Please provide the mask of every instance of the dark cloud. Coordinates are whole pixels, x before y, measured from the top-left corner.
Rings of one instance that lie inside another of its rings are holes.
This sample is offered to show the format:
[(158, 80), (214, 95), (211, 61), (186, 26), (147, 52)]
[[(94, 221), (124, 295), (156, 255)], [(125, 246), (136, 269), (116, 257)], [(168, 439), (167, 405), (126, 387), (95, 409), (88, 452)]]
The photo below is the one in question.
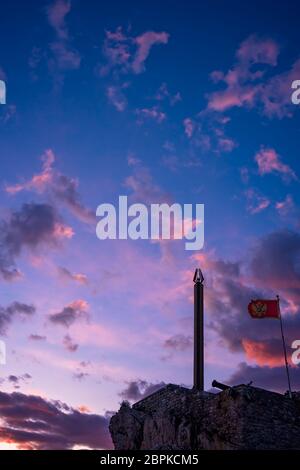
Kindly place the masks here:
[(77, 380), (81, 381), (88, 377), (91, 374), (84, 372), (77, 372), (73, 374), (73, 378)]
[(81, 361), (79, 365), (84, 368), (89, 367), (91, 364), (91, 362), (89, 361)]
[(44, 341), (48, 338), (47, 337), (42, 335), (36, 334), (30, 334), (29, 339), (29, 340), (36, 341)]
[(19, 317), (23, 318), (34, 314), (36, 310), (34, 306), (22, 303), (16, 301), (5, 307), (0, 307), (0, 334), (5, 335), (9, 326), (15, 317)]
[(112, 445), (108, 429), (108, 421), (105, 417), (94, 414), (80, 412), (59, 401), (50, 401), (38, 396), (28, 395), (15, 392), (11, 394), (0, 392), (0, 413), (1, 417), (0, 436), (1, 440), (15, 442), (20, 448), (41, 450), (48, 449), (71, 449), (75, 446), (85, 446), (96, 449), (111, 449)]
[(292, 352), (290, 348), (292, 342), (300, 337), (300, 313), (299, 309), (300, 291), (300, 236), (297, 232), (287, 231), (277, 231), (257, 241), (244, 264), (240, 266), (240, 276), (229, 275), (231, 268), (223, 270), (225, 265), (219, 262), (210, 263), (211, 270), (208, 274), (206, 296), (210, 312), (209, 326), (219, 333), (222, 342), (234, 352), (246, 352), (247, 359), (255, 361), (259, 366), (281, 366), (283, 361), (280, 325), (278, 320), (271, 319), (254, 320), (247, 314), (247, 306), (251, 299), (262, 298), (275, 298), (276, 294), (280, 294), (282, 315), (289, 359)]
[(131, 401), (137, 401), (142, 399), (155, 392), (160, 389), (166, 385), (164, 382), (153, 384), (143, 380), (138, 380), (136, 381), (129, 381), (125, 383), (127, 384), (126, 388), (119, 393), (119, 396), (126, 400)]
[(251, 269), (254, 279), (258, 282), (275, 291), (281, 292), (290, 299), (299, 304), (300, 298), (300, 234), (296, 232), (286, 230), (284, 231), (274, 232), (259, 240), (254, 250), (251, 262)]
[(209, 327), (218, 332), (222, 341), (231, 351), (235, 352), (243, 350), (243, 345), (242, 340), (250, 335), (254, 335), (253, 339), (257, 338), (256, 333), (257, 327), (260, 327), (260, 334), (269, 334), (269, 328), (263, 321), (258, 325), (248, 314), (247, 307), (251, 299), (260, 298), (264, 298), (260, 290), (247, 286), (241, 283), (238, 278), (232, 278), (225, 276), (219, 276), (219, 272), (215, 271), (211, 289), (206, 295), (210, 306), (211, 315), (209, 321)]
[(171, 337), (167, 339), (164, 343), (164, 348), (174, 351), (184, 351), (192, 347), (193, 341), (193, 340), (192, 336), (187, 336), (180, 334)]
[(73, 302), (65, 307), (60, 312), (50, 315), (49, 319), (52, 323), (61, 325), (68, 328), (70, 326), (78, 319), (87, 318), (87, 302), (80, 300), (78, 300)]
[(62, 279), (73, 281), (83, 284), (87, 284), (88, 282), (87, 276), (83, 274), (79, 273), (73, 273), (66, 268), (64, 267), (58, 267), (58, 271), (59, 275)]
[(27, 383), (30, 379), (31, 381), (32, 377), (30, 374), (26, 373), (24, 374), (20, 376), (13, 375), (9, 375), (6, 380), (11, 384), (12, 384), (15, 389), (19, 389), (23, 382)]
[[(267, 367), (251, 366), (243, 362), (239, 364), (237, 371), (225, 382), (231, 385), (237, 385), (242, 383), (246, 384), (252, 381), (253, 386), (259, 387), (283, 393), (287, 391), (288, 388), (286, 371), (285, 367)], [(300, 367), (290, 367), (291, 386), (294, 391), (300, 390)]]
[(94, 223), (96, 219), (95, 213), (83, 205), (80, 199), (77, 187), (79, 186), (77, 180), (72, 179), (65, 175), (57, 173), (52, 185), (51, 189), (53, 193), (58, 200), (66, 205), (69, 209), (76, 217), (84, 222), (89, 223)]
[(75, 343), (69, 335), (65, 335), (63, 339), (63, 344), (66, 349), (70, 352), (74, 352), (78, 350), (79, 345)]
[(23, 204), (20, 210), (12, 213), (8, 221), (0, 221), (0, 273), (5, 280), (11, 280), (21, 275), (15, 265), (15, 259), (21, 252), (24, 247), (34, 251), (42, 244), (55, 246), (62, 237), (68, 236), (66, 231), (67, 227), (64, 226), (56, 211), (51, 205), (43, 204), (30, 203), (28, 204)]

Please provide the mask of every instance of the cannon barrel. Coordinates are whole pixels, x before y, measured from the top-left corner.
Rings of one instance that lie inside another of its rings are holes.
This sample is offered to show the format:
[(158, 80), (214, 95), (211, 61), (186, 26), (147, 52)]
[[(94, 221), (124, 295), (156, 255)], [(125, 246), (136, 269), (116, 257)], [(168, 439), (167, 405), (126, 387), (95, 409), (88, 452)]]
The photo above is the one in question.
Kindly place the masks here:
[(231, 387), (225, 384), (219, 382), (215, 380), (213, 380), (212, 383), (212, 387), (214, 387), (222, 390), (226, 390), (230, 388), (231, 388)]

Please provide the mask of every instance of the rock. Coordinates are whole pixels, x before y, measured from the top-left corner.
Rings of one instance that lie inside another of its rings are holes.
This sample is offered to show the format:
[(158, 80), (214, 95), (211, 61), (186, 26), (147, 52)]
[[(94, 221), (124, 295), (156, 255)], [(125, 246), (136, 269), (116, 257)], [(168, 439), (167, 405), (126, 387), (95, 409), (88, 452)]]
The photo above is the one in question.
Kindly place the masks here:
[(170, 384), (131, 406), (126, 402), (122, 404), (120, 409), (110, 420), (110, 431), (116, 450), (157, 450), (246, 449), (300, 449), (300, 392), (294, 392), (292, 400), (288, 396), (245, 385), (232, 387), (217, 394), (192, 390), (176, 385)]

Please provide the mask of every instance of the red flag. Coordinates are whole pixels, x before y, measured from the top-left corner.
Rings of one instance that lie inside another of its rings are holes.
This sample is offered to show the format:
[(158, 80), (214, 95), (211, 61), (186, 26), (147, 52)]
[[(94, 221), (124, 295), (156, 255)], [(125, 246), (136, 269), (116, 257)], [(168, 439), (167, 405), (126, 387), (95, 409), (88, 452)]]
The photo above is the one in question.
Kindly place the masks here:
[(280, 313), (279, 304), (278, 300), (266, 300), (256, 299), (258, 300), (253, 300), (249, 303), (248, 307), (248, 311), (252, 318), (280, 318)]

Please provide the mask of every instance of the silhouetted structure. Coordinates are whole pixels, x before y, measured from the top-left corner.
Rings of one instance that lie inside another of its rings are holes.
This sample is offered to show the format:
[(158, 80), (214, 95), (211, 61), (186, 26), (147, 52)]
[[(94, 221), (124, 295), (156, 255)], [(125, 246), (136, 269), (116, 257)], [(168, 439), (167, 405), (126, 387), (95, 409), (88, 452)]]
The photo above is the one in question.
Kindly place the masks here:
[(140, 449), (153, 450), (194, 450), (209, 449), (222, 450), (251, 449), (300, 449), (300, 392), (294, 392), (292, 401), (289, 396), (246, 385), (241, 385), (230, 387), (216, 394), (189, 389), (171, 384), (131, 406), (127, 402), (123, 403), (118, 413), (111, 418), (110, 431), (116, 449), (122, 450), (129, 449), (136, 450)]

